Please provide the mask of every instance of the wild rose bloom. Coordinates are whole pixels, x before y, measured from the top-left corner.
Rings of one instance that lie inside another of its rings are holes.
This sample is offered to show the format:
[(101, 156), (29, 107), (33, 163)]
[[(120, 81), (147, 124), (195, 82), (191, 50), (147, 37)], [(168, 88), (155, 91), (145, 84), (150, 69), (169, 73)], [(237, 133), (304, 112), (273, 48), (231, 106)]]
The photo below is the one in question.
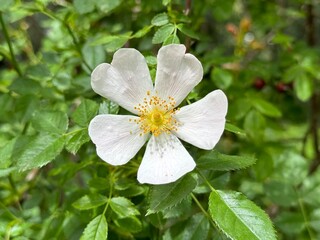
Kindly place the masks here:
[(135, 156), (141, 147), (149, 140), (137, 175), (139, 183), (162, 184), (173, 182), (194, 169), (196, 165), (192, 157), (181, 143), (179, 138), (199, 148), (209, 150), (213, 148), (219, 140), (224, 130), (228, 102), (225, 94), (220, 90), (213, 91), (200, 100), (192, 104), (178, 108), (177, 107), (194, 87), (201, 81), (203, 74), (203, 67), (197, 58), (191, 54), (185, 53), (186, 49), (184, 45), (173, 44), (161, 48), (158, 53), (156, 78), (154, 87), (151, 79), (147, 64), (143, 56), (139, 51), (129, 48), (120, 49), (115, 52), (111, 64), (104, 63), (97, 66), (91, 74), (91, 84), (94, 91), (100, 95), (117, 103), (125, 109), (136, 115), (118, 115), (106, 114), (98, 115), (91, 120), (89, 127), (89, 135), (95, 145), (98, 156), (103, 160), (112, 165), (123, 165)]

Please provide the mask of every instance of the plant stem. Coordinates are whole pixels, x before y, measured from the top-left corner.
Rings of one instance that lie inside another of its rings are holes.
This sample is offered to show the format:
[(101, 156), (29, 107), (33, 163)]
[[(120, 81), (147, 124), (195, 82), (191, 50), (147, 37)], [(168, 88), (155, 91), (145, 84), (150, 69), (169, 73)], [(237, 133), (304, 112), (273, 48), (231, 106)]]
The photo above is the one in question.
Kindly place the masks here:
[(211, 217), (208, 213), (203, 207), (196, 197), (192, 192), (191, 195), (191, 196), (194, 201), (197, 205), (201, 211), (209, 221), (212, 226), (217, 229), (217, 227)]
[[(315, 90), (312, 97), (311, 98), (311, 110), (310, 129), (309, 133), (313, 134), (312, 135), (314, 147), (315, 155), (315, 157), (309, 168), (309, 174), (311, 174), (315, 172), (319, 166), (320, 164), (320, 153), (319, 144), (318, 127), (319, 105), (318, 100), (319, 102), (319, 94), (316, 88)], [(307, 42), (309, 46), (310, 47), (314, 47), (316, 44), (316, 34), (315, 28), (316, 30), (315, 22), (314, 7), (312, 3), (310, 3), (306, 5), (306, 32)]]
[(4, 35), (4, 36), (9, 48), (11, 58), (11, 62), (12, 64), (19, 76), (22, 76), (22, 72), (16, 59), (15, 56), (12, 45), (8, 32), (8, 31), (5, 24), (2, 13), (0, 10), (0, 22)]

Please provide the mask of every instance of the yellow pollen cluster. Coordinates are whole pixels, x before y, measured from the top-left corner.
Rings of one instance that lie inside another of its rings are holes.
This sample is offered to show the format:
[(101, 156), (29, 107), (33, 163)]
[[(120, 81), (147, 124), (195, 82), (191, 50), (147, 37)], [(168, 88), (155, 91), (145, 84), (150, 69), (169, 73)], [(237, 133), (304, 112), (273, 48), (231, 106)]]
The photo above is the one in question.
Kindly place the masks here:
[(133, 121), (137, 124), (139, 124), (142, 131), (140, 134), (141, 135), (151, 132), (154, 136), (158, 136), (163, 132), (169, 133), (173, 131), (177, 130), (178, 123), (174, 116), (175, 112), (179, 109), (173, 109), (176, 103), (173, 97), (168, 97), (168, 100), (161, 99), (161, 98), (155, 95), (151, 95), (150, 91), (147, 91), (147, 97), (145, 97), (143, 103), (137, 104), (139, 105), (133, 108), (138, 111), (139, 119), (134, 119)]

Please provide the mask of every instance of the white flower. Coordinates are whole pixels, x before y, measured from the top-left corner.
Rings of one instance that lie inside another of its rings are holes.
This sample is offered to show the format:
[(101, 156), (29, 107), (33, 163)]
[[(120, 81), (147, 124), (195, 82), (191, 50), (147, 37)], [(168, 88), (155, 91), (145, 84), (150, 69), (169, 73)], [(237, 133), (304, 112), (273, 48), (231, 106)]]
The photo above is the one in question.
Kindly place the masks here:
[(156, 78), (154, 87), (152, 82), (146, 62), (142, 54), (135, 49), (125, 48), (116, 51), (111, 64), (103, 63), (95, 68), (91, 76), (91, 84), (94, 91), (104, 97), (109, 99), (138, 116), (126, 115), (117, 115), (105, 114), (99, 115), (92, 119), (89, 126), (89, 134), (96, 147), (98, 156), (103, 160), (112, 165), (121, 165), (126, 163), (136, 155), (139, 150), (145, 143), (150, 138), (147, 144), (145, 153), (138, 171), (138, 179), (139, 183), (162, 184), (173, 182), (185, 174), (193, 170), (196, 164), (191, 156), (180, 142), (179, 138), (197, 147), (208, 150), (212, 149), (220, 139), (224, 129), (228, 103), (225, 94), (220, 90), (215, 90), (196, 102), (180, 109), (176, 108), (196, 85), (201, 81), (203, 74), (203, 69), (201, 64), (195, 56), (185, 52), (185, 46), (173, 44), (161, 48), (158, 53)]

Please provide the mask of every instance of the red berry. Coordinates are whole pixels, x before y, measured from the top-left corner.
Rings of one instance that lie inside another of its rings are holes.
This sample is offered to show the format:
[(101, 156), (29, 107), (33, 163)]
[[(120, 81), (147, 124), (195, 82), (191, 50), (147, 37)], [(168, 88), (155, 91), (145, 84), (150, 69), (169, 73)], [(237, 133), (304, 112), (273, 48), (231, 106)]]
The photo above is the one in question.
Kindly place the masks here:
[(263, 89), (266, 84), (266, 82), (261, 78), (257, 78), (255, 79), (253, 84), (255, 88), (259, 90)]

